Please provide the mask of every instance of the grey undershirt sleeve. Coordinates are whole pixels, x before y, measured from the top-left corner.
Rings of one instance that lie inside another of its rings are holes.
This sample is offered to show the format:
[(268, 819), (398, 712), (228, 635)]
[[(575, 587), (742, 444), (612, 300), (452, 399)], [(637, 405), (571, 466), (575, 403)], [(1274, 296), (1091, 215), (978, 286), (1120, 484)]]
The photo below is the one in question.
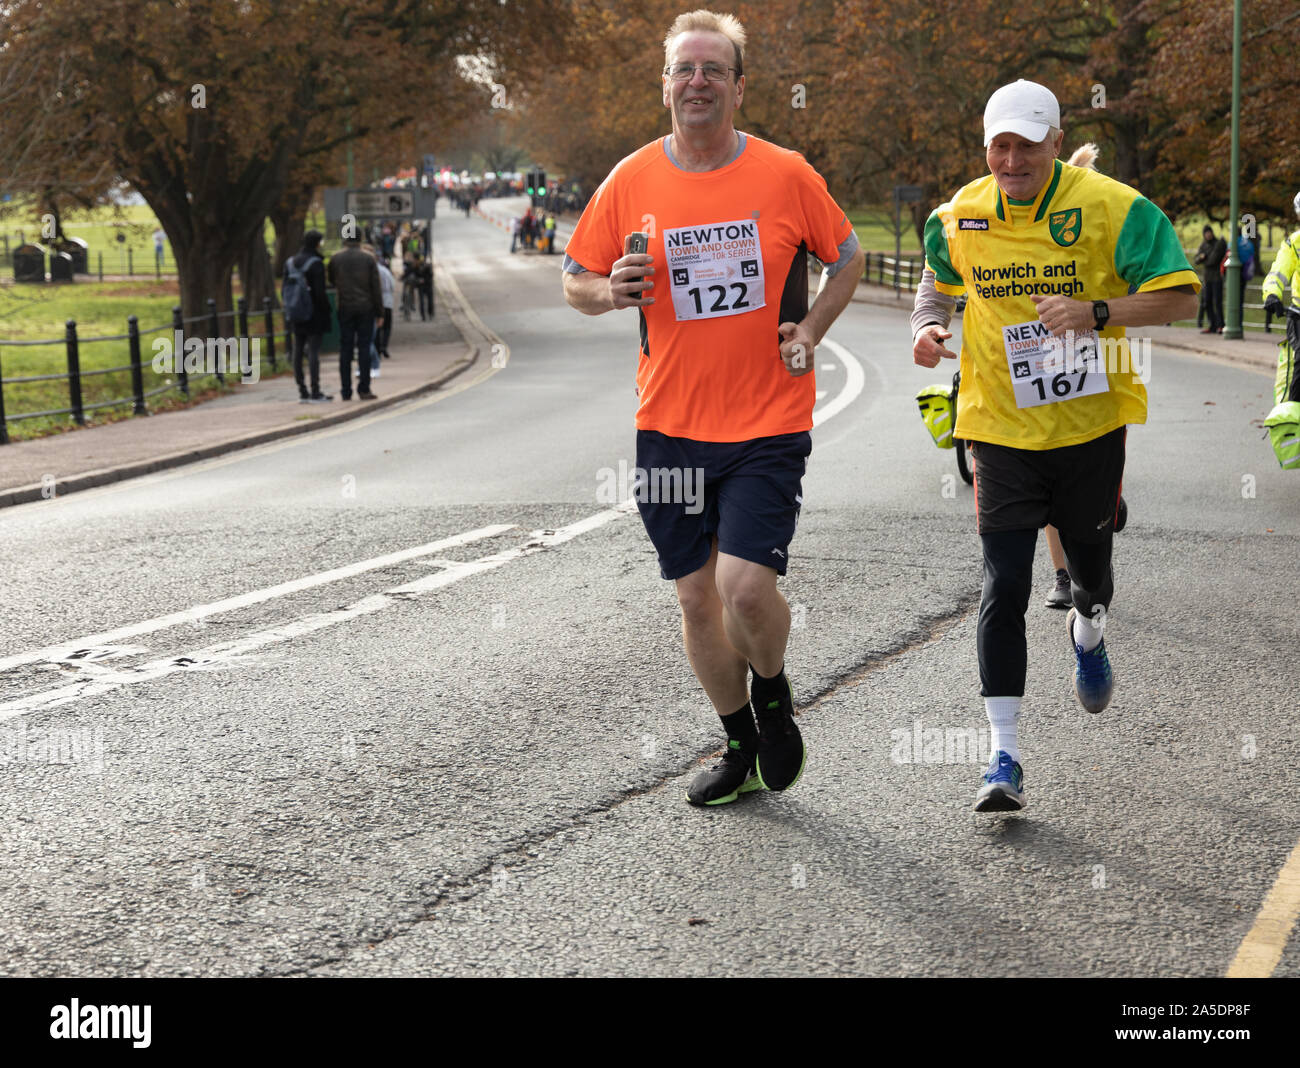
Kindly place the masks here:
[(950, 322), (957, 302), (954, 297), (941, 293), (936, 289), (936, 275), (927, 265), (923, 271), (921, 281), (916, 294), (914, 308), (911, 319), (913, 339), (923, 327), (933, 324), (938, 325), (946, 329)]

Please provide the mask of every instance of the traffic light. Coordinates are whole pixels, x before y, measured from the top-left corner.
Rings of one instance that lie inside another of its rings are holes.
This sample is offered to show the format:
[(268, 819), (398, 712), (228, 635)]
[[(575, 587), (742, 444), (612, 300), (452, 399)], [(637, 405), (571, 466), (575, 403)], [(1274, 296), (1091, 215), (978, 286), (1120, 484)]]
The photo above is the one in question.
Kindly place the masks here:
[(528, 171), (526, 179), (526, 193), (533, 200), (544, 197), (546, 193), (546, 175), (544, 170), (536, 169)]

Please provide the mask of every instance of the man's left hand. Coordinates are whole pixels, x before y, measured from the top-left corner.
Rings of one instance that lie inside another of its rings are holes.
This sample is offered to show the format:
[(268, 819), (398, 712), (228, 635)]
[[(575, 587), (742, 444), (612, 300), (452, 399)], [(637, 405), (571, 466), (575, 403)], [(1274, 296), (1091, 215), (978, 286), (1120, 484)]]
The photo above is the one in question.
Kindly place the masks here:
[(1035, 303), (1040, 321), (1044, 323), (1054, 336), (1063, 336), (1069, 331), (1079, 335), (1094, 330), (1095, 318), (1091, 301), (1082, 301), (1060, 295), (1044, 296), (1031, 294), (1031, 299)]
[(780, 344), (780, 355), (791, 377), (798, 377), (813, 371), (813, 356), (815, 345), (806, 327), (801, 323), (786, 322), (779, 325), (778, 330), (782, 340)]

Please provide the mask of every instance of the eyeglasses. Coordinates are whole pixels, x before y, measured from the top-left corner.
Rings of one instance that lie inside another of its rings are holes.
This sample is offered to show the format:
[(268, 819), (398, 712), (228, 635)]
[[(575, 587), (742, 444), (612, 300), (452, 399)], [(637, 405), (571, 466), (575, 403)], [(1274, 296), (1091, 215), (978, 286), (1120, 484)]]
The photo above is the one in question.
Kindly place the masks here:
[(693, 79), (696, 70), (702, 71), (706, 80), (713, 82), (722, 82), (728, 80), (728, 75), (737, 69), (710, 63), (698, 65), (682, 62), (669, 67), (665, 67), (663, 73), (673, 81), (687, 81)]

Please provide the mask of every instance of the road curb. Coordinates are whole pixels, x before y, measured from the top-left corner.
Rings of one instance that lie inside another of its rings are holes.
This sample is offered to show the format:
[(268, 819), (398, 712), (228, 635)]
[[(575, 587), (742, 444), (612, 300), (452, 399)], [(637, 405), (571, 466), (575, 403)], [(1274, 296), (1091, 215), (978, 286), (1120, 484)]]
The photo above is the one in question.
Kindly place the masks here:
[(481, 354), (481, 346), (466, 342), (466, 355), (455, 361), (445, 373), (428, 382), (374, 402), (356, 402), (356, 406), (318, 420), (296, 422), (188, 450), (184, 450), (145, 460), (56, 479), (53, 487), (40, 483), (0, 491), (0, 507), (6, 507), (64, 495), (193, 463), (346, 422), (437, 390), (475, 364)]

